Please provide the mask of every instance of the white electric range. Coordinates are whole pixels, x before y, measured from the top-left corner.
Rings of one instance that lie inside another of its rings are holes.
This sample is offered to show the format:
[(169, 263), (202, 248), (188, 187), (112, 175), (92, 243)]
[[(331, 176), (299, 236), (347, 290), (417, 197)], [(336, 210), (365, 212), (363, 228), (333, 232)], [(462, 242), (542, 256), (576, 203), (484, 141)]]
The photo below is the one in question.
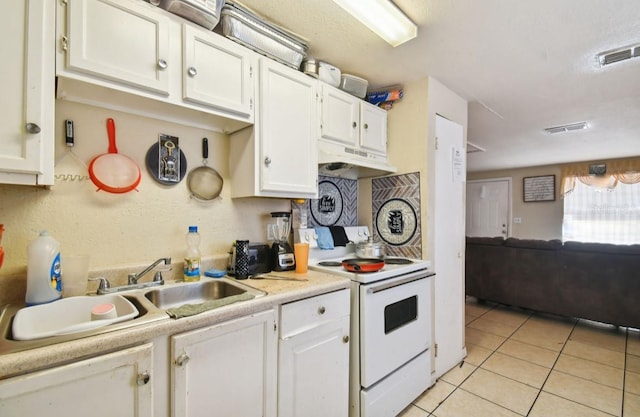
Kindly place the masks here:
[[(349, 272), (341, 266), (341, 260), (355, 257), (355, 244), (323, 251), (318, 247), (315, 229), (296, 229), (294, 235), (295, 242), (306, 242), (310, 244), (309, 261), (310, 269), (345, 277), (351, 279), (350, 382), (350, 417), (387, 417), (397, 415), (432, 384), (432, 365), (431, 356), (433, 325), (431, 291), (434, 272), (430, 270), (431, 262), (416, 259), (392, 258), (388, 260), (404, 262), (399, 264), (386, 263), (378, 272), (360, 273)], [(348, 239), (355, 243), (366, 241), (370, 233), (367, 226), (345, 227)], [(339, 266), (325, 266), (326, 261), (335, 262)]]

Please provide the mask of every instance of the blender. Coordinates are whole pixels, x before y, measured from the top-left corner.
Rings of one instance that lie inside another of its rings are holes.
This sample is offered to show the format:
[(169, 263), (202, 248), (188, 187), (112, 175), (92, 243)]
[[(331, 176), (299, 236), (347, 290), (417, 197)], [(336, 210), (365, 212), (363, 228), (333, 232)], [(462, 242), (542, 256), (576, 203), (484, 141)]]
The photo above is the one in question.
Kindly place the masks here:
[(277, 271), (286, 271), (295, 269), (295, 259), (293, 250), (288, 241), (291, 227), (291, 212), (270, 212), (271, 215), (275, 222), (269, 225), (274, 241), (271, 248), (272, 256), (272, 270)]

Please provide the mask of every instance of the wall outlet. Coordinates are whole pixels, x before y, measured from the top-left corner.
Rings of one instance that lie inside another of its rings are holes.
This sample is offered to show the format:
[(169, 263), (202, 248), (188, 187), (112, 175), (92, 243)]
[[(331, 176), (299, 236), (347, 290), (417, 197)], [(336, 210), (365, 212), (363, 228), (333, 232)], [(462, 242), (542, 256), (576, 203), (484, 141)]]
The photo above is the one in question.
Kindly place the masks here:
[(513, 220), (514, 224), (521, 224), (522, 222), (522, 218), (520, 217), (514, 217)]
[(266, 228), (267, 234), (266, 232), (267, 238), (267, 240), (275, 240), (275, 239), (272, 232), (272, 228), (274, 224), (267, 224)]

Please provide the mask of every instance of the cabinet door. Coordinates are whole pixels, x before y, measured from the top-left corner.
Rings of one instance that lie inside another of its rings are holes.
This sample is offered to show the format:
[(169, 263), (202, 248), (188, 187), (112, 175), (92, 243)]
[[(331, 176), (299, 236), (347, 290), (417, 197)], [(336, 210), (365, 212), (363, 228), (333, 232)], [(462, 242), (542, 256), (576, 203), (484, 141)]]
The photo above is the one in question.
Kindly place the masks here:
[(68, 46), (66, 68), (148, 91), (165, 95), (169, 95), (169, 77), (167, 69), (169, 65), (181, 65), (176, 62), (169, 62), (169, 19), (147, 4), (121, 0), (72, 0), (67, 2), (67, 28)]
[(359, 142), (360, 123), (359, 116), (360, 100), (353, 96), (340, 90), (327, 85), (321, 85), (321, 122), (320, 126), (322, 138), (352, 146), (358, 146)]
[(210, 32), (189, 25), (183, 24), (183, 100), (218, 108), (236, 113), (249, 121), (253, 121), (253, 104), (254, 84), (253, 69), (255, 65), (255, 55), (247, 49), (235, 43)]
[(32, 185), (53, 185), (54, 147), (53, 112), (54, 104), (54, 44), (55, 40), (54, 27), (55, 22), (54, 3), (46, 0), (15, 0), (3, 3), (3, 12), (0, 17), (0, 34), (3, 40), (1, 49), (4, 62), (3, 75), (0, 79), (0, 89), (3, 93), (3, 99), (0, 103), (0, 183)]
[(278, 417), (284, 417), (306, 416), (304, 417), (349, 416), (349, 315), (343, 317), (281, 341), (280, 345), (278, 395)]
[(277, 338), (275, 334), (275, 312), (272, 310), (182, 334), (172, 337), (172, 417), (226, 416), (263, 417), (276, 416), (276, 350)]
[(361, 147), (378, 153), (386, 155), (387, 151), (387, 114), (385, 110), (365, 102), (361, 102), (361, 132), (360, 143)]
[(151, 343), (129, 349), (26, 375), (0, 381), (0, 414), (4, 417), (43, 416), (58, 417), (103, 417), (126, 416), (149, 417), (153, 416), (152, 407), (151, 359), (152, 351)]
[(261, 191), (272, 192), (287, 192), (289, 196), (297, 194), (311, 196), (317, 195), (317, 135), (318, 131), (317, 114), (317, 80), (268, 59), (261, 59), (260, 80), (261, 103), (259, 124), (261, 145), (261, 153), (259, 161), (260, 167)]

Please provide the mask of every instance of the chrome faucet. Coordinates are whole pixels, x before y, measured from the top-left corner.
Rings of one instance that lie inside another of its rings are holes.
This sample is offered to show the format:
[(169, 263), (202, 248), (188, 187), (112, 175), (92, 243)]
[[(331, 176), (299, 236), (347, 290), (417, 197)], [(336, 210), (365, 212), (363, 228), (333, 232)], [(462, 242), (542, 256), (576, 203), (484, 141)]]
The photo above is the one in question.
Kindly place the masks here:
[[(136, 285), (141, 278), (163, 261), (165, 265), (171, 265), (171, 258), (160, 258), (146, 268), (142, 271), (137, 274), (128, 274), (128, 285)], [(153, 278), (153, 282), (160, 282), (164, 283), (164, 280), (162, 276), (161, 271), (157, 271)]]
[(166, 265), (171, 265), (171, 258), (160, 258), (153, 263), (138, 274), (128, 274), (128, 284), (120, 286), (112, 287), (109, 281), (103, 277), (89, 278), (90, 281), (99, 281), (97, 292), (98, 295), (109, 294), (124, 291), (164, 285), (164, 280), (162, 275), (162, 271), (157, 271), (154, 276), (153, 280), (149, 282), (139, 283), (138, 282), (142, 277), (162, 262)]

